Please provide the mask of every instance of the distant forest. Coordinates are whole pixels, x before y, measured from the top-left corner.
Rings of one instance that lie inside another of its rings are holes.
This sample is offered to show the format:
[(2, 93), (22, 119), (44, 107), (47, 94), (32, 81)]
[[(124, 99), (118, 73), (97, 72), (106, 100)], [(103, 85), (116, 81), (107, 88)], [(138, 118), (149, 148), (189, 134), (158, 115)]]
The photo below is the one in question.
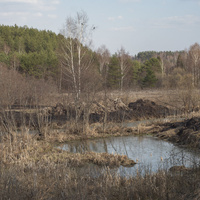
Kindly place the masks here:
[[(141, 52), (134, 56), (132, 56), (122, 47), (112, 56), (106, 46), (102, 46), (94, 52), (88, 47), (82, 45), (87, 56), (86, 58), (92, 63), (90, 70), (85, 73), (85, 82), (90, 82), (90, 76), (95, 77), (95, 82), (92, 83), (99, 86), (99, 90), (105, 89), (119, 89), (123, 90), (127, 89), (161, 87), (167, 87), (171, 88), (178, 87), (189, 76), (191, 76), (191, 84), (199, 88), (200, 70), (200, 45), (195, 42), (188, 51), (179, 51), (173, 52), (169, 51), (163, 52), (149, 51)], [(61, 34), (56, 34), (51, 31), (42, 30), (42, 31), (25, 26), (21, 27), (16, 26), (8, 26), (0, 25), (0, 63), (1, 69), (14, 70), (18, 72), (23, 77), (31, 77), (35, 79), (40, 79), (45, 81), (52, 80), (59, 89), (61, 91), (67, 91), (72, 89), (73, 85), (71, 82), (69, 70), (63, 70), (68, 66), (63, 64), (63, 60), (67, 53), (63, 56), (62, 47), (63, 43), (69, 40)], [(76, 55), (73, 59), (74, 64), (78, 63)], [(83, 84), (83, 91), (87, 84)], [(74, 56), (78, 53), (76, 50)]]

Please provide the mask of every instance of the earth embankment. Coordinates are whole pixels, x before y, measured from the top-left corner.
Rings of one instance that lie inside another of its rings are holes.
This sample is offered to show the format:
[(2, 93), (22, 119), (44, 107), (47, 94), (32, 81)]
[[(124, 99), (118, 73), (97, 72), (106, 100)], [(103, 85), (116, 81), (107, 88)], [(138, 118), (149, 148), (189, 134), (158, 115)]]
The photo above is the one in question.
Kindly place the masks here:
[(148, 134), (152, 134), (160, 138), (165, 139), (171, 141), (180, 145), (184, 145), (189, 146), (193, 148), (200, 148), (200, 117), (193, 117), (191, 118), (176, 122), (174, 122), (158, 123), (147, 126), (144, 129), (144, 133)]

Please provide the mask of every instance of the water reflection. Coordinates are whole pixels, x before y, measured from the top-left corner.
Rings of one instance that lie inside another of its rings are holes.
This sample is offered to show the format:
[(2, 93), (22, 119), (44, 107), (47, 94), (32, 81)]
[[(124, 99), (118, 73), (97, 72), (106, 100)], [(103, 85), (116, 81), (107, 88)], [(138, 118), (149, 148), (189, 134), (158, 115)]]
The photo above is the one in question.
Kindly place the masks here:
[(120, 167), (118, 170), (122, 173), (135, 173), (144, 171), (149, 170), (153, 172), (157, 171), (159, 169), (168, 169), (175, 165), (183, 165), (189, 167), (195, 163), (199, 163), (200, 159), (200, 155), (199, 152), (192, 151), (187, 149), (176, 146), (169, 142), (165, 141), (149, 136), (125, 136), (123, 137), (117, 137), (111, 138), (90, 140), (84, 141), (75, 142), (66, 144), (61, 147), (64, 151), (65, 150), (76, 153), (83, 153), (89, 151), (100, 152), (104, 152), (116, 154), (127, 155), (131, 159), (139, 163), (132, 168), (128, 168)]

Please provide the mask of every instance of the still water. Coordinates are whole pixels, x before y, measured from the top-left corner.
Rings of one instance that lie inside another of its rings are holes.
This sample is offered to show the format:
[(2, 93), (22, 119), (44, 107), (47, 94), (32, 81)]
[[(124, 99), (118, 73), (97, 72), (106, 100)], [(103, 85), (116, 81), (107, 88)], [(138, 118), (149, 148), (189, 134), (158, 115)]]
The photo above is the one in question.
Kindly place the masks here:
[(132, 167), (131, 168), (121, 167), (117, 170), (122, 174), (123, 173), (127, 175), (140, 172), (140, 173), (151, 172), (155, 172), (159, 169), (168, 169), (173, 166), (178, 165), (183, 165), (190, 168), (194, 164), (199, 164), (200, 158), (200, 151), (195, 151), (189, 150), (185, 148), (182, 148), (171, 143), (151, 136), (125, 136), (121, 137), (116, 137), (110, 138), (89, 140), (83, 141), (78, 141), (71, 143), (65, 144), (60, 147), (63, 149), (75, 153), (81, 153), (89, 151), (98, 152), (104, 152), (123, 155), (127, 155), (131, 159), (139, 163)]

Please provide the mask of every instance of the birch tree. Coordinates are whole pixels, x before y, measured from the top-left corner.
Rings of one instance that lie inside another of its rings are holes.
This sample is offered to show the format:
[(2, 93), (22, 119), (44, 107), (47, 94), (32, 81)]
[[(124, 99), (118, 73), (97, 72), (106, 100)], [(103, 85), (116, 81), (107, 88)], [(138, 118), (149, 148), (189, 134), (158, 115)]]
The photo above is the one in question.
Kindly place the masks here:
[[(95, 65), (95, 57), (91, 47), (92, 42), (91, 41), (92, 33), (96, 27), (93, 26), (89, 27), (87, 14), (83, 11), (76, 13), (75, 17), (68, 17), (63, 28), (62, 33), (63, 37), (61, 41), (60, 50), (61, 71), (63, 74), (62, 79), (65, 79), (70, 86), (66, 87), (72, 89), (74, 99), (75, 119), (75, 131), (79, 130), (85, 132), (89, 119), (90, 109), (93, 97), (95, 96), (90, 93), (95, 91), (97, 85), (93, 82), (97, 80), (96, 76)], [(83, 115), (83, 123), (79, 123), (81, 118)]]
[(92, 65), (92, 60), (93, 62), (92, 56), (89, 55), (91, 51), (89, 51), (89, 49), (91, 45), (91, 34), (95, 27), (89, 27), (87, 14), (82, 11), (77, 13), (75, 17), (68, 17), (61, 33), (64, 36), (61, 43), (61, 61), (62, 71), (64, 74), (68, 82), (72, 84), (73, 91), (76, 97), (76, 101), (80, 99), (80, 95), (82, 91), (84, 80), (84, 75), (89, 69)]
[(102, 46), (98, 48), (97, 52), (98, 56), (99, 67), (99, 71), (103, 81), (104, 86), (106, 86), (106, 83), (108, 71), (108, 67), (110, 60), (110, 53), (108, 49), (107, 49), (105, 45), (102, 45)]
[(121, 77), (120, 86), (121, 92), (123, 89), (124, 83), (124, 79), (128, 72), (130, 67), (130, 61), (129, 63), (130, 57), (123, 47), (120, 47), (122, 48), (118, 51), (118, 55), (120, 62)]

